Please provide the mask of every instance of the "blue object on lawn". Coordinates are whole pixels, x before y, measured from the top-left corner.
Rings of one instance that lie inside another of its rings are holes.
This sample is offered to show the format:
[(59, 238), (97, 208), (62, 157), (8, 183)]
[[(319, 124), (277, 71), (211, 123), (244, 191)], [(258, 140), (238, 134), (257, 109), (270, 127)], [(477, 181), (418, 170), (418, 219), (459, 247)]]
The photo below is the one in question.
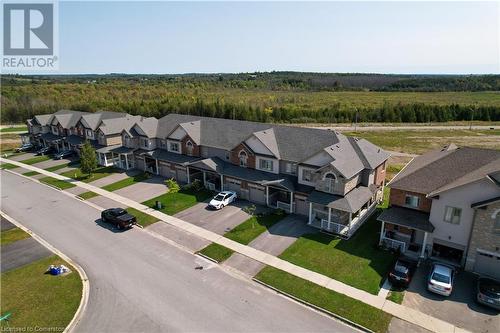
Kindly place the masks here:
[(58, 275), (62, 273), (62, 272), (61, 268), (56, 266), (52, 266), (51, 268), (50, 266), (50, 274), (54, 275)]

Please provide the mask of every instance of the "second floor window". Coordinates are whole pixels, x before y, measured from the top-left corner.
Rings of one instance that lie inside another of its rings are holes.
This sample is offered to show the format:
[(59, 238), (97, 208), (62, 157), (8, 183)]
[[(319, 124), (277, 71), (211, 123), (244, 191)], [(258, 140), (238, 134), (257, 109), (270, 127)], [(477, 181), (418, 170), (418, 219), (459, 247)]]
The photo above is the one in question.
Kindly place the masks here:
[(264, 159), (260, 159), (259, 162), (259, 168), (263, 170), (272, 171), (273, 171), (273, 161)]
[(496, 215), (495, 219), (494, 224), (493, 232), (496, 234), (500, 234), (500, 213), (499, 211)]
[(293, 174), (295, 175), (296, 174), (297, 166), (295, 163), (287, 163), (286, 166), (286, 173)]
[(312, 181), (312, 177), (313, 171), (308, 169), (302, 169), (302, 180), (307, 182), (311, 182)]
[(190, 141), (189, 140), (186, 144), (187, 153), (190, 157), (193, 153), (193, 143)]
[(241, 151), (239, 154), (239, 165), (242, 167), (246, 167), (247, 165), (247, 155), (245, 151)]
[(414, 208), (418, 208), (419, 206), (420, 199), (418, 196), (410, 195), (406, 195), (405, 200), (405, 204), (406, 206)]
[(179, 152), (179, 144), (176, 142), (170, 142), (169, 145), (169, 150), (175, 152)]
[(91, 130), (87, 130), (86, 133), (86, 137), (89, 138), (93, 138), (93, 131)]
[(454, 207), (446, 206), (445, 210), (444, 221), (449, 223), (456, 224), (460, 224), (461, 210), (462, 209)]
[(150, 147), (149, 146), (149, 140), (148, 139), (144, 139), (143, 142), (143, 146), (146, 148)]

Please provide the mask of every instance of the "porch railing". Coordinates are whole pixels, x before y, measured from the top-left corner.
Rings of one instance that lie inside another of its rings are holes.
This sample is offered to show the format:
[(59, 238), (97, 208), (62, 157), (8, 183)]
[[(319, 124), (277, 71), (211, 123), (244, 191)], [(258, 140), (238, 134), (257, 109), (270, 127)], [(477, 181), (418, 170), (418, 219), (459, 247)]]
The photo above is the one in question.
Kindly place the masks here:
[(406, 251), (406, 244), (405, 242), (389, 238), (384, 236), (383, 238), (382, 236), (382, 244), (390, 248), (397, 249), (395, 250), (399, 249), (401, 253), (405, 253)]
[(321, 229), (331, 232), (333, 232), (342, 235), (348, 236), (349, 234), (349, 228), (347, 225), (341, 224), (326, 220), (327, 219), (322, 219), (321, 222)]
[(288, 203), (283, 202), (279, 201), (276, 202), (276, 207), (279, 209), (281, 209), (287, 212), (289, 212), (291, 207), (292, 206)]
[(206, 181), (206, 187), (211, 191), (215, 191), (215, 184), (208, 181)]

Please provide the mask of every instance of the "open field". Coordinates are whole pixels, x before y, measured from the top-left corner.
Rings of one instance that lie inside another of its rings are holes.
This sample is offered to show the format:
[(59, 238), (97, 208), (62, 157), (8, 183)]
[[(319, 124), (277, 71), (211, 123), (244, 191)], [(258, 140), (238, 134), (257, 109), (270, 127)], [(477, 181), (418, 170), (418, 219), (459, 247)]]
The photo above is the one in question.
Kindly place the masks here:
[(500, 129), (490, 130), (466, 130), (392, 130), (346, 132), (343, 134), (362, 137), (387, 150), (415, 154), (420, 154), (426, 151), (444, 146), (450, 143), (454, 143), (460, 146), (470, 146), (483, 148), (500, 149)]

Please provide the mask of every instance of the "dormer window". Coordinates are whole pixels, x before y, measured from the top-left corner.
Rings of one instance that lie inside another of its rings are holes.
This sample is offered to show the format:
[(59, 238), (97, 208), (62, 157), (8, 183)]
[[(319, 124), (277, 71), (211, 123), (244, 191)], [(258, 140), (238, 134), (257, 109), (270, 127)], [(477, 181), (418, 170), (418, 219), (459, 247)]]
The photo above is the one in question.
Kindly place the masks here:
[(246, 167), (247, 165), (247, 159), (248, 157), (246, 152), (244, 151), (240, 151), (239, 156), (239, 165), (242, 167)]
[(334, 192), (335, 188), (335, 185), (337, 178), (333, 173), (329, 172), (325, 174), (323, 178), (325, 186), (326, 191), (329, 192)]
[(193, 148), (193, 143), (191, 141), (187, 141), (186, 146), (187, 151), (187, 155), (192, 156), (194, 147)]
[(179, 144), (176, 142), (169, 142), (168, 150), (174, 152), (179, 152)]

